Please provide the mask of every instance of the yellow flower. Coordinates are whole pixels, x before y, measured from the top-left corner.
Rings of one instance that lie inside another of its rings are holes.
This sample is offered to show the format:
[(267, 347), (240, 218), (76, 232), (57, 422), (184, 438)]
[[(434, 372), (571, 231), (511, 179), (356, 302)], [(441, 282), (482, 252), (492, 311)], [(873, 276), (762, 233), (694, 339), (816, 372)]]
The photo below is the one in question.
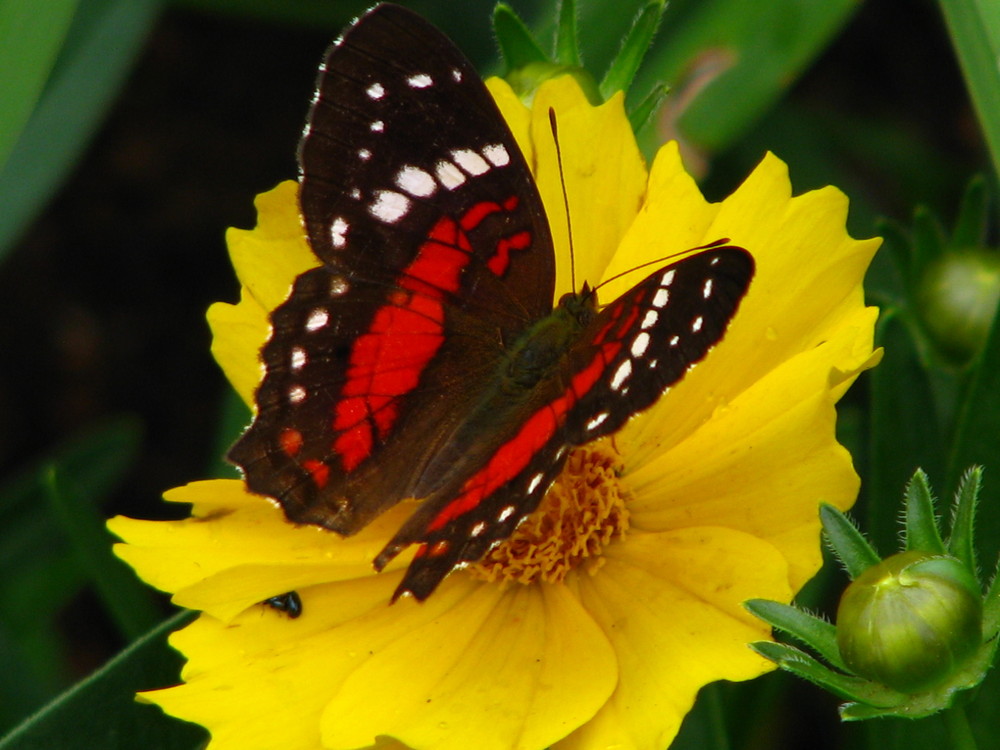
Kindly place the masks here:
[[(558, 266), (557, 297), (569, 289), (567, 227), (547, 111), (556, 111), (578, 278), (595, 283), (652, 260), (724, 238), (753, 252), (758, 272), (725, 339), (655, 406), (612, 437), (578, 451), (537, 512), (482, 564), (451, 574), (425, 603), (389, 600), (413, 551), (375, 575), (370, 563), (414, 506), (401, 502), (353, 538), (288, 523), (279, 509), (233, 480), (199, 482), (167, 492), (167, 500), (194, 504), (191, 518), (173, 523), (112, 519), (119, 555), (178, 604), (204, 613), (170, 640), (188, 659), (182, 685), (143, 694), (169, 713), (209, 727), (213, 750), (348, 748), (403, 744), (415, 748), (663, 748), (673, 737), (700, 687), (715, 680), (747, 680), (770, 668), (745, 645), (768, 634), (739, 604), (751, 596), (786, 601), (821, 565), (817, 504), (849, 508), (859, 487), (848, 453), (834, 440), (835, 403), (859, 373), (879, 359), (871, 348), (875, 310), (863, 304), (861, 280), (878, 242), (852, 240), (844, 230), (848, 200), (832, 187), (792, 198), (785, 165), (769, 154), (737, 192), (720, 204), (707, 203), (681, 165), (675, 144), (662, 148), (648, 175), (617, 95), (600, 108), (589, 105), (570, 78), (545, 83), (528, 111), (500, 80), (489, 83), (537, 178), (551, 220)], [(227, 237), (243, 290), (239, 305), (216, 304), (210, 311), (216, 357), (247, 404), (261, 376), (256, 353), (268, 334), (267, 312), (283, 301), (293, 277), (317, 263), (302, 237), (294, 184), (284, 183), (258, 199), (259, 227)], [(257, 603), (292, 589), (300, 593), (305, 613), (297, 620)], [(637, 281), (633, 273), (600, 289), (606, 302)]]

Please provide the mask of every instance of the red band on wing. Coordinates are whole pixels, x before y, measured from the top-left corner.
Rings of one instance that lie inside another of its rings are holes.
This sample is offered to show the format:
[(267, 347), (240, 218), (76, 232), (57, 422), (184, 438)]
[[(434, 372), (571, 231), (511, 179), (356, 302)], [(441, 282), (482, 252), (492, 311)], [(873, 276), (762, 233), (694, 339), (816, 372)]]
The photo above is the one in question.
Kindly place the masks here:
[[(335, 408), (333, 428), (337, 434), (332, 449), (340, 456), (345, 472), (351, 472), (370, 455), (377, 440), (382, 440), (389, 434), (399, 414), (398, 399), (416, 387), (422, 373), (444, 342), (444, 294), (459, 292), (462, 272), (470, 261), (472, 250), (466, 233), (476, 228), (491, 214), (515, 209), (519, 202), (515, 196), (501, 204), (485, 201), (475, 204), (457, 221), (445, 216), (437, 222), (414, 258), (399, 276), (399, 290), (391, 294), (386, 305), (377, 311), (367, 332), (357, 338), (352, 346), (345, 382)], [(486, 262), (492, 273), (502, 276), (510, 265), (510, 250), (526, 250), (531, 244), (531, 232), (523, 231), (498, 241), (495, 252)]]
[(587, 393), (600, 378), (608, 363), (614, 358), (621, 347), (621, 342), (614, 341), (603, 345), (586, 367), (576, 373), (564, 394), (534, 413), (523, 425), (516, 435), (506, 443), (494, 454), (485, 467), (466, 481), (458, 496), (441, 510), (428, 526), (428, 532), (440, 529), (450, 521), (476, 508), (483, 500), (523, 471), (533, 457), (552, 437), (578, 399)]
[(400, 276), (398, 290), (391, 295), (388, 303), (376, 312), (368, 332), (358, 337), (352, 346), (346, 380), (335, 408), (333, 428), (338, 434), (332, 447), (340, 456), (345, 471), (351, 472), (371, 453), (376, 437), (383, 440), (393, 426), (398, 415), (398, 398), (416, 387), (421, 374), (443, 343), (444, 294), (459, 290), (461, 273), (471, 258), (471, 248), (465, 234), (451, 218), (443, 217), (435, 226), (413, 260)]

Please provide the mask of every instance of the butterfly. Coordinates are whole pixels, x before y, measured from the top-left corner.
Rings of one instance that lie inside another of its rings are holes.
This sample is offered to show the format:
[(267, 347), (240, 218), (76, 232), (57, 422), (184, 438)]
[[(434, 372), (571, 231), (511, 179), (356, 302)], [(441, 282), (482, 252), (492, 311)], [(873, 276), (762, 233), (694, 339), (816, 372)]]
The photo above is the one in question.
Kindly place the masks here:
[(489, 92), (467, 59), (442, 33), (410, 10), (383, 3), (362, 16), (326, 53), (299, 148), (301, 215), (317, 266), (296, 278), (287, 299), (271, 313), (271, 336), (260, 352), (266, 373), (256, 393), (256, 418), (229, 453), (251, 491), (277, 500), (292, 523), (317, 525), (343, 535), (354, 534), (403, 498), (422, 501), (373, 561), (378, 571), (410, 544), (419, 546), (392, 599), (406, 593), (424, 601), (452, 570), (479, 560), (539, 505), (573, 448), (613, 433), (653, 404), (722, 338), (754, 275), (754, 260), (746, 250), (720, 242), (654, 271), (612, 302), (599, 306), (596, 291), (585, 285), (553, 306), (555, 271), (553, 242), (541, 198), (524, 158)]

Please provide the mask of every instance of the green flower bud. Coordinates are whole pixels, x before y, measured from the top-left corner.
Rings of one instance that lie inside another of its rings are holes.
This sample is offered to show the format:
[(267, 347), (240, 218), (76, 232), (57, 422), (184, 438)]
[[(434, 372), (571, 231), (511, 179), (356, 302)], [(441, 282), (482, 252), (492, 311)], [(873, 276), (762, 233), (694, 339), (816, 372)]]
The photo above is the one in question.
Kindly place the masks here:
[(837, 639), (841, 655), (846, 665), (857, 674), (902, 692), (917, 693), (935, 686), (965, 662), (981, 646), (983, 608), (979, 584), (965, 566), (954, 558), (923, 552), (911, 551), (894, 555), (867, 570), (848, 587), (841, 599), (837, 615)]
[(950, 252), (928, 266), (921, 279), (917, 294), (920, 313), (929, 335), (943, 353), (957, 362), (965, 362), (980, 350), (989, 332), (1000, 296), (1000, 253), (974, 248), (956, 252)]

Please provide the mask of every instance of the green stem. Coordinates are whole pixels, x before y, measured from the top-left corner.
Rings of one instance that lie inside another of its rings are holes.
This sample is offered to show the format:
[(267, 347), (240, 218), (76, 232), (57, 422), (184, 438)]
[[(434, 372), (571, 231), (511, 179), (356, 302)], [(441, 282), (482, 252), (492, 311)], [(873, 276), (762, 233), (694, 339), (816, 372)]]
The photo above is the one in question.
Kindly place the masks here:
[(957, 705), (943, 712), (950, 739), (949, 747), (953, 750), (977, 750), (977, 744), (969, 723), (964, 705)]

